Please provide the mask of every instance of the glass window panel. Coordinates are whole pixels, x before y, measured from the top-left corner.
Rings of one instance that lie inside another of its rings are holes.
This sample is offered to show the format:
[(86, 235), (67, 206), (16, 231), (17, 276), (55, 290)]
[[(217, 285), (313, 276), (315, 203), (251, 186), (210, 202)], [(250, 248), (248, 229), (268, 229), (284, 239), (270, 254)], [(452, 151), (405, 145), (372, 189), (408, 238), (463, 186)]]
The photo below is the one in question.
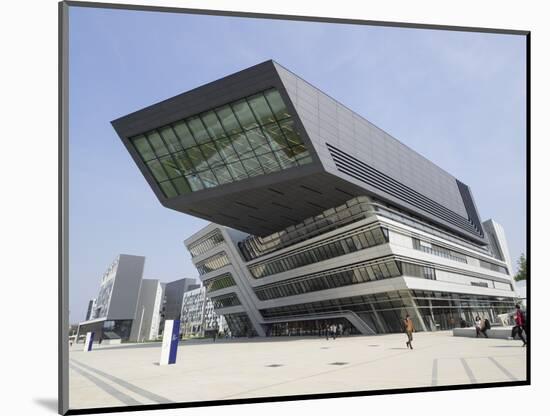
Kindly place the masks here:
[(213, 171), (219, 183), (221, 184), (233, 182), (233, 180), (230, 173), (227, 168), (227, 167), (223, 166), (222, 167), (218, 167), (213, 169)]
[(270, 123), (275, 121), (275, 117), (267, 103), (265, 97), (260, 93), (248, 99), (249, 104), (260, 124), (265, 124)]
[(303, 145), (299, 145), (291, 148), (291, 154), (296, 157), (296, 156), (300, 156), (305, 157), (308, 153), (306, 147)]
[(251, 159), (242, 160), (242, 162), (247, 172), (249, 177), (253, 176), (257, 176), (263, 174), (264, 172), (259, 162), (256, 158), (249, 158)]
[(140, 155), (143, 161), (147, 161), (152, 159), (156, 157), (153, 151), (146, 138), (142, 135), (132, 140), (135, 147)]
[(261, 129), (252, 129), (254, 130), (247, 131), (246, 134), (249, 142), (252, 148), (256, 154), (264, 154), (271, 151), (271, 148), (268, 142)]
[(370, 280), (376, 280), (376, 276), (375, 276), (371, 267), (369, 266), (367, 266), (365, 267), (368, 274)]
[(225, 138), (216, 141), (215, 144), (224, 162), (229, 163), (234, 162), (239, 160), (238, 156), (234, 149), (230, 139)]
[(296, 166), (296, 162), (288, 155), (286, 151), (278, 151), (276, 152), (275, 153), (276, 157), (283, 169), (284, 169)]
[(377, 244), (381, 244), (385, 243), (385, 239), (383, 234), (381, 228), (376, 228), (371, 231), (374, 237)]
[(172, 155), (172, 156), (175, 161), (177, 165), (179, 170), (184, 174), (188, 174), (194, 170), (194, 168), (191, 162), (185, 153), (186, 152), (180, 152), (178, 153)]
[(232, 143), (235, 150), (240, 157), (240, 159), (244, 159), (254, 155), (253, 154), (252, 149), (249, 143), (245, 134), (243, 132), (231, 137)]
[(390, 277), (391, 275), (390, 271), (387, 269), (386, 264), (382, 263), (378, 265), (382, 273), (385, 278)]
[(363, 282), (365, 282), (369, 280), (369, 278), (368, 274), (366, 270), (367, 269), (363, 267), (359, 269), (362, 279)]
[(395, 261), (393, 261), (388, 263), (385, 265), (389, 268), (388, 269), (392, 276), (396, 276), (400, 274), (399, 271), (399, 270)]
[(236, 180), (247, 178), (248, 176), (243, 166), (240, 162), (235, 162), (237, 163), (232, 163), (227, 166), (233, 177)]
[(168, 175), (169, 178), (174, 178), (182, 176), (182, 173), (177, 165), (170, 155), (160, 158), (160, 162), (164, 168), (164, 169)]
[(371, 265), (372, 269), (377, 279), (381, 279), (383, 278), (383, 274), (378, 265)]
[(188, 128), (188, 127), (184, 121), (181, 121), (174, 124), (174, 130), (180, 141), (183, 147), (186, 148), (192, 147), (196, 145), (196, 143), (191, 133)]
[(188, 149), (187, 154), (195, 169), (199, 171), (208, 168), (207, 164), (204, 160), (202, 153), (198, 147), (196, 147)]
[(209, 142), (200, 146), (203, 155), (211, 167), (218, 166), (224, 164), (221, 156), (218, 152), (214, 143), (213, 142)]
[(364, 233), (362, 233), (357, 236), (360, 241), (363, 248), (369, 247), (370, 245), (367, 241), (364, 235)]
[(263, 129), (272, 148), (274, 150), (286, 149), (288, 146), (285, 138), (282, 131), (277, 123), (275, 123), (264, 126)]
[(168, 148), (169, 152), (173, 153), (182, 150), (182, 148), (178, 138), (176, 136), (174, 132), (170, 126), (159, 129), (160, 130), (160, 134), (164, 140), (165, 143)]
[(239, 122), (244, 129), (247, 130), (254, 128), (258, 126), (258, 124), (248, 104), (245, 100), (242, 100), (232, 104), (231, 106)]
[(168, 151), (165, 146), (159, 134), (155, 131), (147, 134), (147, 138), (155, 153), (158, 157), (168, 154)]
[(221, 121), (223, 127), (225, 131), (228, 135), (232, 135), (242, 131), (242, 130), (233, 112), (230, 107), (227, 105), (216, 110), (215, 109), (216, 113)]
[(290, 117), (290, 114), (287, 109), (280, 94), (275, 88), (266, 92), (265, 95), (273, 112), (278, 120)]
[(206, 189), (207, 188), (218, 186), (218, 182), (215, 176), (211, 170), (205, 170), (207, 171), (200, 172), (199, 175)]
[(202, 183), (200, 179), (197, 174), (194, 174), (186, 176), (187, 181), (193, 191), (197, 191), (203, 189), (203, 187)]
[(211, 137), (215, 139), (223, 137), (226, 135), (224, 130), (216, 115), (213, 111), (211, 111), (201, 115), (201, 117)]
[(295, 124), (292, 119), (288, 119), (280, 122), (280, 126), (283, 131), (288, 142), (290, 147), (302, 144), (303, 143), (295, 128)]
[(172, 181), (179, 195), (186, 194), (192, 192), (192, 190), (189, 184), (185, 178), (179, 177), (181, 178), (177, 178)]
[(160, 182), (165, 180), (168, 179), (168, 178), (162, 166), (158, 160), (153, 160), (148, 162), (147, 163), (147, 167), (148, 166), (155, 179)]
[(186, 120), (192, 133), (196, 141), (200, 144), (210, 140), (209, 134), (204, 127), (203, 123), (199, 117), (193, 117)]
[(171, 183), (169, 182), (171, 181), (167, 181), (159, 184), (166, 197), (169, 198), (177, 196), (177, 193), (175, 189)]
[(258, 159), (264, 169), (265, 172), (268, 173), (277, 171), (281, 170), (278, 162), (273, 154), (266, 154), (264, 155), (258, 156)]
[(368, 242), (369, 246), (372, 246), (376, 244), (376, 243), (372, 234), (371, 231), (366, 231), (365, 234), (365, 236)]

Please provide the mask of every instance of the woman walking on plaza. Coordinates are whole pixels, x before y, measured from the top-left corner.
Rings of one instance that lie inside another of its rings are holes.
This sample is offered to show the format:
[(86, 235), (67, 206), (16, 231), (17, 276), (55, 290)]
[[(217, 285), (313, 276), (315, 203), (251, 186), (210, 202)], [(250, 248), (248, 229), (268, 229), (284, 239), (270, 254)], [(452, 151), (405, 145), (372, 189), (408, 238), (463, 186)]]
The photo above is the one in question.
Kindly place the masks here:
[(515, 335), (517, 333), (520, 338), (523, 342), (523, 347), (527, 346), (527, 342), (523, 335), (523, 331), (527, 335), (526, 325), (526, 321), (524, 313), (523, 313), (519, 304), (516, 304), (516, 313), (514, 317), (515, 325), (512, 330), (512, 339)]
[(406, 345), (408, 348), (413, 349), (412, 344), (413, 336), (412, 334), (415, 330), (413, 322), (409, 314), (407, 314), (404, 321), (404, 328), (408, 338)]

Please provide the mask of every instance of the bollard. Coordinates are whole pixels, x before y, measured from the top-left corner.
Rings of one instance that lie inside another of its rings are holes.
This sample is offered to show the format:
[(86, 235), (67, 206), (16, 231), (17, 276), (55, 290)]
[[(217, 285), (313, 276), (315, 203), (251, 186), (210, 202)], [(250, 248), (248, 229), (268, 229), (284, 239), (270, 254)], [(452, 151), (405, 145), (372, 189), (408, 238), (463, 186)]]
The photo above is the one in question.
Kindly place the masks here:
[(180, 320), (167, 320), (165, 322), (163, 338), (160, 361), (160, 365), (164, 365), (173, 364), (176, 362), (176, 358), (179, 339)]

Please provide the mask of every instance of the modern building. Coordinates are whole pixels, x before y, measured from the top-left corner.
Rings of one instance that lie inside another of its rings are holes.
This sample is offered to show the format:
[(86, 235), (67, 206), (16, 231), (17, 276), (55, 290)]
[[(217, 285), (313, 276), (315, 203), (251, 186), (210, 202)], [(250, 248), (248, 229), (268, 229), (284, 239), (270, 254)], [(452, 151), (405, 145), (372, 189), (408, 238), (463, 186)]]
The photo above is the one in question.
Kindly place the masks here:
[(86, 321), (92, 319), (94, 316), (96, 304), (96, 299), (94, 298), (89, 301), (86, 316)]
[(161, 308), (163, 304), (164, 289), (159, 280), (149, 279), (142, 279), (134, 321), (132, 327), (130, 339), (132, 341), (156, 340), (159, 335), (161, 316)]
[(410, 313), (419, 330), (447, 329), (478, 314), (493, 319), (495, 315), (511, 308), (516, 297), (511, 273), (511, 263), (503, 228), (492, 220), (482, 222), (469, 187), (379, 128), (273, 61), (267, 61), (115, 120), (113, 126), (159, 201), (166, 207), (213, 222), (185, 241), (216, 312), (225, 317), (233, 335), (259, 335), (316, 334), (328, 323), (342, 323), (350, 333), (372, 334), (401, 331), (401, 318)]
[(203, 336), (211, 334), (213, 331), (222, 332), (226, 326), (223, 316), (219, 316), (215, 313), (212, 301), (207, 297), (205, 287), (200, 287), (184, 293), (183, 304), (180, 321), (180, 331), (183, 336)]
[(83, 334), (90, 331), (95, 332), (95, 339), (118, 337), (123, 340), (129, 339), (132, 326), (135, 316), (145, 261), (145, 257), (124, 254), (120, 254), (109, 267), (102, 277), (94, 311), (93, 318), (80, 323), (78, 333)]
[(178, 319), (180, 318), (183, 305), (183, 298), (185, 293), (196, 288), (200, 287), (200, 283), (196, 279), (190, 278), (183, 278), (165, 284), (163, 318), (170, 320)]

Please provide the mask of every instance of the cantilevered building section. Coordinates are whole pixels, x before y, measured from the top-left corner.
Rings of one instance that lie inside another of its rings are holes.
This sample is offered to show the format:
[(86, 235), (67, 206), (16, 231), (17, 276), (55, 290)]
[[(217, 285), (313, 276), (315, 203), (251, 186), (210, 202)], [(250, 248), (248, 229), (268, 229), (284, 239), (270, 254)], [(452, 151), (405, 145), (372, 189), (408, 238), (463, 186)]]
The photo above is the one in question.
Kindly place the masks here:
[(510, 274), (511, 264), (502, 227), (492, 221), (481, 222), (470, 187), (273, 61), (268, 61), (113, 121), (113, 125), (159, 201), (167, 207), (208, 220), (214, 223), (185, 241), (217, 313), (224, 315), (233, 335), (314, 333), (329, 322), (341, 323), (352, 333), (378, 333), (400, 331), (400, 319), (408, 312), (423, 330), (451, 328), (463, 319), (471, 321), (473, 313), (490, 318), (512, 307), (515, 295)]

